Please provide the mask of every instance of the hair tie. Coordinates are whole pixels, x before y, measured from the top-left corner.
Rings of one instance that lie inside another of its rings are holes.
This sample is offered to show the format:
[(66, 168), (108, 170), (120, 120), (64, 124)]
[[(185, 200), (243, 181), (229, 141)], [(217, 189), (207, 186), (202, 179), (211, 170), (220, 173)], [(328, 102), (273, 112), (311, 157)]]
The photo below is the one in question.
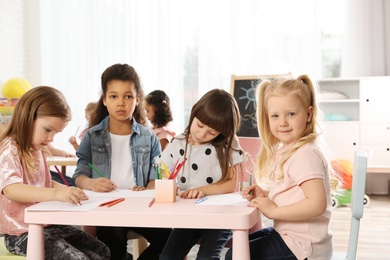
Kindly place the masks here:
[(162, 103), (165, 104), (167, 103), (166, 100), (163, 100)]
[(297, 79), (299, 81), (301, 81), (301, 76), (298, 76)]

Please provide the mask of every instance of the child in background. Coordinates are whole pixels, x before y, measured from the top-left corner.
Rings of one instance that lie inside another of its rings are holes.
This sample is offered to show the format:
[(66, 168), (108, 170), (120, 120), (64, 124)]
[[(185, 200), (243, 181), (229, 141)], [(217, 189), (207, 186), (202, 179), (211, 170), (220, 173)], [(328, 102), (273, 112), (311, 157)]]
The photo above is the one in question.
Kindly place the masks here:
[(164, 150), (169, 142), (170, 142), (175, 135), (175, 133), (172, 129), (172, 113), (170, 107), (170, 102), (169, 98), (164, 91), (159, 90), (155, 90), (147, 95), (145, 98), (145, 105), (146, 115), (152, 124), (151, 128), (160, 140), (161, 149)]
[[(49, 151), (52, 156), (71, 157), (76, 157), (76, 155), (74, 154), (69, 153), (63, 150), (56, 148), (51, 144), (50, 143), (47, 147)], [(96, 102), (89, 102), (85, 110), (85, 116), (88, 122), (89, 122), (92, 114), (96, 106)], [(53, 180), (54, 180), (62, 184), (65, 184), (63, 180), (59, 174), (63, 174), (56, 171), (52, 171), (52, 169), (50, 172)], [(78, 144), (75, 136), (71, 136), (69, 140), (75, 150), (77, 151), (79, 145)], [(70, 186), (76, 186), (75, 183), (74, 179), (69, 177), (67, 175), (63, 175)], [(83, 135), (88, 128), (86, 128), (80, 133), (79, 138), (81, 139)]]
[[(83, 129), (79, 136), (80, 141), (81, 140), (83, 136), (90, 126), (91, 126), (90, 123), (92, 115), (94, 112), (97, 106), (97, 102), (92, 102), (88, 103), (85, 109), (85, 117), (88, 123), (87, 127)], [(78, 149), (79, 145), (77, 142), (76, 136), (71, 136), (68, 141), (72, 145), (76, 152)]]
[[(115, 189), (130, 189), (137, 191), (148, 189), (154, 189), (154, 181), (156, 174), (153, 166), (155, 157), (159, 156), (161, 152), (158, 138), (148, 127), (144, 126), (146, 121), (144, 107), (142, 102), (144, 99), (143, 92), (138, 75), (134, 68), (126, 64), (114, 64), (106, 69), (101, 76), (102, 94), (98, 102), (95, 113), (92, 115), (91, 122), (92, 127), (87, 130), (82, 139), (76, 154), (79, 158), (74, 175), (76, 185), (81, 188), (101, 192), (109, 192)], [(157, 259), (172, 229), (145, 228), (139, 227), (105, 227), (97, 226), (96, 231), (97, 238), (107, 244), (111, 251), (111, 260), (131, 259), (127, 252), (127, 232), (132, 230), (141, 235), (149, 242), (148, 248), (142, 253), (138, 259), (146, 259), (150, 260)], [(92, 164), (105, 178), (100, 177), (96, 172), (92, 170), (88, 163)]]
[[(258, 208), (267, 218), (273, 219), (275, 226), (260, 230), (249, 235), (251, 259), (331, 259), (332, 253), (332, 236), (329, 232), (329, 222), (331, 215), (330, 179), (327, 161), (317, 142), (319, 133), (317, 129), (319, 108), (316, 102), (316, 89), (308, 75), (303, 75), (296, 78), (278, 78), (273, 81), (263, 81), (259, 87), (258, 95), (257, 120), (262, 145), (256, 163), (256, 179), (259, 186), (253, 185), (242, 190), (243, 197), (249, 200), (249, 206)], [(226, 259), (231, 259), (231, 249), (226, 254)]]
[[(8, 250), (14, 254), (21, 255), (26, 255), (28, 235), (28, 225), (24, 221), (24, 211), (26, 207), (42, 201), (60, 201), (76, 204), (88, 199), (84, 192), (79, 188), (73, 187), (68, 187), (51, 180), (48, 165), (46, 161), (47, 152), (47, 145), (53, 141), (55, 135), (63, 130), (71, 118), (71, 112), (63, 94), (54, 88), (41, 86), (33, 88), (22, 96), (15, 107), (11, 121), (6, 130), (0, 138), (0, 162), (2, 166), (0, 170), (0, 208), (1, 212), (0, 233), (4, 234), (5, 244)], [(60, 225), (44, 226), (45, 259), (56, 259), (59, 255), (63, 259), (107, 259), (111, 255), (108, 247), (95, 238), (72, 226)]]
[[(187, 199), (197, 199), (209, 195), (234, 192), (236, 187), (237, 171), (236, 166), (244, 161), (246, 157), (238, 143), (238, 139), (236, 135), (240, 125), (240, 116), (237, 104), (233, 96), (221, 89), (214, 89), (205, 94), (193, 107), (190, 116), (189, 123), (184, 133), (176, 136), (163, 152), (161, 157), (156, 162), (165, 162), (170, 172), (176, 161), (187, 159), (178, 176), (178, 186), (182, 192), (181, 197)], [(201, 229), (184, 229), (174, 228), (160, 256), (160, 260), (166, 260), (183, 259), (197, 242), (201, 239), (197, 259), (220, 259), (222, 250), (232, 235), (232, 231), (227, 229), (223, 230)]]

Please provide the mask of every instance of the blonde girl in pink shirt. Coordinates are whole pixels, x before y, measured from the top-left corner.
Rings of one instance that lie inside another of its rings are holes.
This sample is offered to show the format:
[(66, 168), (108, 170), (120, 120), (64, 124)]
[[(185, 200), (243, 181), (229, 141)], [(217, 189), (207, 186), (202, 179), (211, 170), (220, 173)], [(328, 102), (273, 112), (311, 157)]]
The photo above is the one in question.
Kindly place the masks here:
[[(88, 199), (82, 189), (75, 187), (68, 187), (52, 180), (46, 158), (48, 154), (48, 146), (53, 140), (55, 135), (63, 130), (71, 119), (71, 111), (62, 93), (51, 87), (42, 86), (33, 88), (22, 96), (15, 107), (10, 124), (0, 138), (0, 212), (0, 233), (4, 235), (5, 246), (12, 253), (18, 255), (26, 255), (28, 236), (28, 225), (24, 221), (24, 212), (25, 208), (38, 202), (47, 201), (58, 201), (71, 203), (78, 207), (84, 200)], [(97, 260), (110, 259), (110, 251), (105, 244), (88, 234), (75, 227), (67, 225), (47, 225), (44, 229), (45, 259), (93, 259)]]
[[(273, 220), (274, 226), (260, 230), (249, 235), (251, 259), (331, 259), (332, 253), (332, 236), (329, 231), (329, 222), (331, 215), (331, 204), (328, 163), (317, 143), (319, 132), (317, 125), (318, 121), (318, 107), (316, 103), (316, 88), (307, 75), (303, 75), (296, 78), (278, 78), (273, 81), (264, 80), (259, 86), (257, 95), (258, 102), (257, 111), (258, 127), (262, 143), (257, 159), (255, 170), (257, 185), (252, 185), (242, 191), (243, 197), (249, 200), (249, 206), (258, 208), (266, 217)], [(227, 255), (226, 259), (231, 259), (231, 250)]]

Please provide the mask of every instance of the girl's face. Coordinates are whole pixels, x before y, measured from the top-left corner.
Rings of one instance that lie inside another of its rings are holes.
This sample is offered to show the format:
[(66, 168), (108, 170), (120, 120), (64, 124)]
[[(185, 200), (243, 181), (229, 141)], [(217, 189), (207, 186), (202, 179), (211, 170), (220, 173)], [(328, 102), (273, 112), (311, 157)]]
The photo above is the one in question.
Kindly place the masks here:
[(189, 143), (193, 145), (201, 145), (210, 142), (220, 134), (221, 133), (205, 125), (195, 117), (191, 125), (190, 130), (190, 134)]
[(35, 120), (34, 124), (32, 142), (32, 146), (34, 150), (40, 150), (44, 147), (51, 143), (54, 139), (54, 137), (57, 133), (62, 131), (66, 126), (69, 122), (57, 117), (39, 117)]
[(138, 105), (139, 101), (135, 87), (134, 82), (115, 80), (113, 80), (107, 83), (107, 90), (105, 98), (103, 99), (103, 103), (107, 108), (108, 112), (110, 116), (110, 120), (123, 121), (128, 121), (131, 119), (136, 106)]
[(268, 117), (271, 131), (273, 135), (285, 145), (288, 145), (294, 143), (301, 138), (306, 128), (306, 124), (311, 121), (313, 110), (312, 106), (308, 107), (304, 107), (301, 103), (296, 97), (290, 96), (286, 96), (282, 97), (270, 97), (267, 103)]
[(149, 104), (150, 103), (145, 102), (145, 109), (146, 115), (150, 122), (153, 123), (154, 121), (154, 106)]

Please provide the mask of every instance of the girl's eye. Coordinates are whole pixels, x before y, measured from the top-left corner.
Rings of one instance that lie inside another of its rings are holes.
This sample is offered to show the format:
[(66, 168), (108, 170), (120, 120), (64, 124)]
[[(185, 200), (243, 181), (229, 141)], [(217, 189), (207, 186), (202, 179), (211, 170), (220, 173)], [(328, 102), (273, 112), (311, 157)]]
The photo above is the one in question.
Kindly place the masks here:
[(46, 131), (44, 132), (50, 133), (51, 131), (51, 130), (47, 128), (43, 129)]
[(110, 99), (115, 99), (116, 97), (116, 95), (112, 95), (111, 94)]
[(197, 124), (199, 128), (203, 128), (203, 125), (200, 125), (199, 123)]
[(288, 116), (292, 117), (293, 116), (296, 114), (294, 112), (290, 112), (289, 114), (288, 112)]
[(126, 99), (132, 99), (134, 97), (130, 96), (126, 96)]
[(272, 115), (269, 117), (274, 118), (278, 118), (278, 115)]

